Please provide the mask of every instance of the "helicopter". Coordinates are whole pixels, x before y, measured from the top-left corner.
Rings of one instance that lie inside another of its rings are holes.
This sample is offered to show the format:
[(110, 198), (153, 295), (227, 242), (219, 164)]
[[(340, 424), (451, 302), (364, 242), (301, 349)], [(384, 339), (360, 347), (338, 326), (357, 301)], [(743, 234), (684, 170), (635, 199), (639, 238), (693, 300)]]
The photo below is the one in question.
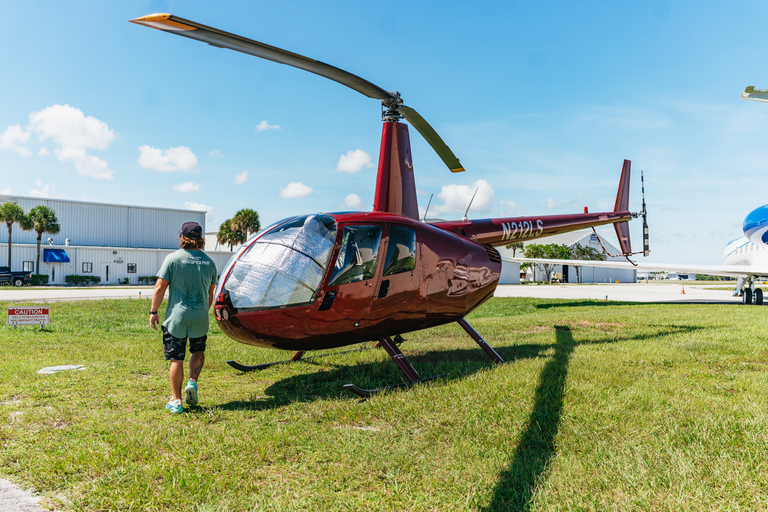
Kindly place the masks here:
[(369, 390), (347, 383), (346, 389), (364, 398), (382, 390), (425, 381), (398, 348), (403, 334), (456, 321), (496, 364), (505, 362), (464, 317), (492, 297), (500, 277), (502, 257), (494, 247), (591, 227), (614, 224), (623, 256), (632, 256), (628, 220), (642, 215), (645, 228), (645, 207), (639, 214), (628, 211), (631, 162), (624, 159), (614, 210), (605, 212), (535, 216), (482, 219), (426, 222), (419, 215), (409, 134), (409, 124), (423, 137), (452, 172), (465, 171), (458, 158), (427, 121), (412, 108), (405, 105), (399, 92), (390, 92), (352, 73), (304, 56), (169, 14), (150, 14), (130, 22), (302, 69), (334, 81), (381, 102), (382, 135), (372, 211), (298, 215), (280, 221), (254, 235), (234, 254), (221, 273), (215, 293), (214, 316), (222, 331), (234, 340), (255, 346), (296, 351), (290, 360), (251, 366), (226, 361), (240, 371), (260, 370), (276, 364), (302, 360), (307, 352), (373, 342), (384, 348), (408, 380), (398, 386)]

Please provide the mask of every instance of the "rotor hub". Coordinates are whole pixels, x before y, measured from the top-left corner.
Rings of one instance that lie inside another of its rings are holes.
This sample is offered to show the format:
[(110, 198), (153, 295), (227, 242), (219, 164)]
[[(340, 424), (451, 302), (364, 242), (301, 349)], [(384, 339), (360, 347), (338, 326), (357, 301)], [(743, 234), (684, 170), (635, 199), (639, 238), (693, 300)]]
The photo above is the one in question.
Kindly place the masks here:
[(392, 91), (390, 97), (381, 100), (382, 108), (382, 121), (397, 122), (404, 119), (403, 106), (403, 102), (398, 91)]

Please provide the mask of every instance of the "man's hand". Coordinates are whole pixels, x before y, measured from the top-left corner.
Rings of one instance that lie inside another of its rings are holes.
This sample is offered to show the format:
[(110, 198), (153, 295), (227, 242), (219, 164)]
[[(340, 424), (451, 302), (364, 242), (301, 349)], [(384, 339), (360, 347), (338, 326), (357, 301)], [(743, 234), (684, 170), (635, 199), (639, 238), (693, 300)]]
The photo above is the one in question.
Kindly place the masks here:
[(169, 283), (169, 282), (159, 277), (156, 281), (151, 302), (150, 311), (154, 311), (156, 313), (150, 313), (150, 326), (157, 331), (157, 325), (159, 322), (158, 308), (160, 307)]

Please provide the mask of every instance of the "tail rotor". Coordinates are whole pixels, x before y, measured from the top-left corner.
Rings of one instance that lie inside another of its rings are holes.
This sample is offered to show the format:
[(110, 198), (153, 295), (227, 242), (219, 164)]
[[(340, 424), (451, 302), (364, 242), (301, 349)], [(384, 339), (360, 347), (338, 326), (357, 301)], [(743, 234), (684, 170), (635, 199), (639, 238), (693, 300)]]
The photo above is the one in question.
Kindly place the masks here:
[(643, 234), (643, 253), (644, 257), (649, 256), (650, 249), (649, 248), (649, 230), (647, 222), (647, 212), (644, 191), (644, 183), (643, 172), (641, 169), (641, 182), (642, 204), (642, 209), (640, 213), (642, 218)]

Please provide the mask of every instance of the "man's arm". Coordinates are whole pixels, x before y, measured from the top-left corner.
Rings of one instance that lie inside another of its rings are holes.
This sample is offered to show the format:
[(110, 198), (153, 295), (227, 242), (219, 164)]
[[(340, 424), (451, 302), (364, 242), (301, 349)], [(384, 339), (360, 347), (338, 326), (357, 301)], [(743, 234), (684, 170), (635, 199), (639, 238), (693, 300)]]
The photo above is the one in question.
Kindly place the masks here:
[(158, 278), (155, 284), (150, 310), (150, 324), (152, 328), (156, 330), (159, 319), (158, 309), (161, 304), (168, 286), (169, 282), (161, 278)]

